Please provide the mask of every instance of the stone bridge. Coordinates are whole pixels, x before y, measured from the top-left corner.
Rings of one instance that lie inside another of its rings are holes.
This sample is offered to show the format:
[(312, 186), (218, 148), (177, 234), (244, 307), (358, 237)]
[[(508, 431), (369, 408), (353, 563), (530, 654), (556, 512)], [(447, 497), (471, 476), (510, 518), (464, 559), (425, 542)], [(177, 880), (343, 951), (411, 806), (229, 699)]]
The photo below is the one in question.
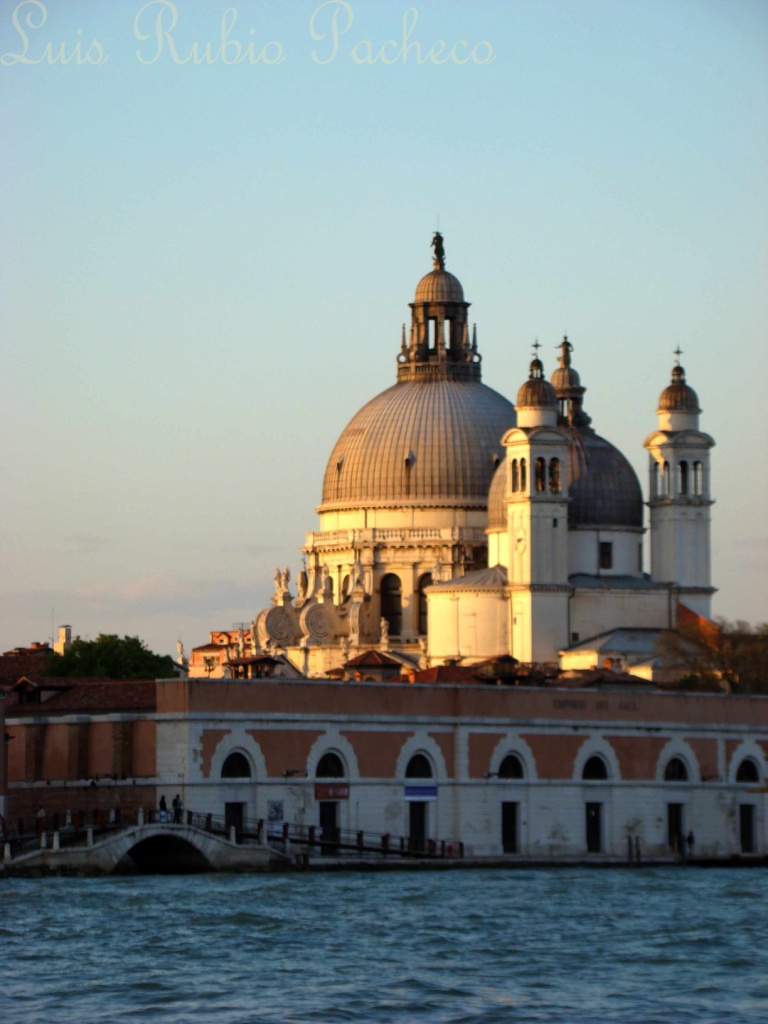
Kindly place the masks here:
[(266, 845), (252, 842), (242, 844), (188, 824), (150, 823), (134, 825), (78, 845), (63, 845), (55, 833), (52, 847), (40, 848), (11, 858), (7, 846), (3, 864), (8, 874), (30, 874), (67, 873), (78, 874), (141, 873), (269, 870), (274, 867), (286, 867), (292, 862), (290, 858)]

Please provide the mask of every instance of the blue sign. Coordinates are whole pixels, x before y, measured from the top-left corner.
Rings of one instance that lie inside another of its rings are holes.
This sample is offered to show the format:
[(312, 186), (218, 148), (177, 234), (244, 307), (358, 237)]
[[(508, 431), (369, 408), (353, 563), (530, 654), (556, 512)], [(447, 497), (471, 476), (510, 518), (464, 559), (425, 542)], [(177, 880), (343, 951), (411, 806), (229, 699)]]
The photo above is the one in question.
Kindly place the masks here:
[(437, 785), (433, 784), (424, 784), (420, 785), (405, 785), (405, 801), (431, 801), (437, 799)]

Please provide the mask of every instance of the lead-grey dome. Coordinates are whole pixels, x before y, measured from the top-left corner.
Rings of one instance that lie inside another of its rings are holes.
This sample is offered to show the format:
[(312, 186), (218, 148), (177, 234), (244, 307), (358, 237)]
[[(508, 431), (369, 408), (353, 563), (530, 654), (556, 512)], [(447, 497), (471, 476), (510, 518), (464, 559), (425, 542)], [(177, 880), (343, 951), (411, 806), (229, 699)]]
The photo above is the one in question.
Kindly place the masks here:
[[(568, 506), (568, 527), (615, 527), (626, 528), (643, 527), (643, 501), (641, 487), (633, 468), (623, 454), (609, 442), (590, 430), (582, 430), (561, 425), (560, 429), (570, 435), (568, 455), (568, 483), (570, 499)], [(506, 465), (501, 463), (494, 475), (488, 495), (488, 529), (494, 531), (507, 528), (506, 488)]]
[(436, 268), (422, 277), (417, 286), (414, 299), (416, 303), (464, 302), (463, 288), (458, 278), (454, 275), (442, 268)]
[(643, 527), (643, 500), (641, 486), (632, 466), (622, 453), (612, 444), (592, 431), (569, 427), (564, 427), (571, 436), (568, 458), (568, 475), (570, 500), (568, 511), (569, 526), (594, 526)]
[(686, 382), (685, 372), (682, 366), (675, 365), (672, 372), (671, 382), (660, 395), (658, 413), (665, 412), (687, 412), (697, 414), (701, 413), (697, 393)]
[(504, 455), (501, 437), (515, 422), (515, 408), (506, 398), (480, 382), (440, 379), (400, 382), (372, 399), (353, 417), (334, 447), (326, 468), (320, 512), (335, 508), (360, 508), (387, 505), (447, 505), (485, 507), (493, 474)]

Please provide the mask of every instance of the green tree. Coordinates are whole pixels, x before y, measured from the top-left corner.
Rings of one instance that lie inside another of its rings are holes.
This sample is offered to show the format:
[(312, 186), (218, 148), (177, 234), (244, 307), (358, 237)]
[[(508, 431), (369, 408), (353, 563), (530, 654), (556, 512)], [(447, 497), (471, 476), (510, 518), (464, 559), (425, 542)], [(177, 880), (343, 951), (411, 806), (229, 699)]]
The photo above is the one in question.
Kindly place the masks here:
[(684, 626), (677, 630), (662, 633), (658, 644), (659, 650), (666, 663), (679, 673), (686, 688), (711, 689), (718, 685), (736, 693), (768, 694), (768, 624), (760, 624), (754, 628), (744, 621), (730, 622), (719, 619), (716, 627), (710, 627), (705, 630), (696, 625)]
[(173, 659), (169, 656), (161, 656), (150, 651), (140, 638), (126, 636), (121, 638), (113, 634), (100, 634), (96, 640), (83, 640), (77, 637), (63, 655), (54, 654), (50, 656), (47, 666), (47, 675), (59, 677), (96, 677), (128, 680), (170, 677), (175, 675)]

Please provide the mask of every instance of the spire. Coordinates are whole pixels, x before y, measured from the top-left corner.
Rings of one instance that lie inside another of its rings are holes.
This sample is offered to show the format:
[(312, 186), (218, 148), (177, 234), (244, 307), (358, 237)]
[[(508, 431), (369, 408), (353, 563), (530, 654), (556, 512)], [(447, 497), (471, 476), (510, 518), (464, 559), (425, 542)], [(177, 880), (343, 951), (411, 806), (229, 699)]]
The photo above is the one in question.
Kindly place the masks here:
[(558, 396), (559, 416), (559, 426), (570, 426), (586, 429), (590, 428), (591, 419), (583, 408), (583, 398), (586, 388), (581, 385), (579, 373), (572, 367), (571, 354), (573, 350), (573, 346), (565, 335), (562, 342), (556, 347), (560, 352), (558, 359), (559, 367), (552, 375), (552, 383)]

